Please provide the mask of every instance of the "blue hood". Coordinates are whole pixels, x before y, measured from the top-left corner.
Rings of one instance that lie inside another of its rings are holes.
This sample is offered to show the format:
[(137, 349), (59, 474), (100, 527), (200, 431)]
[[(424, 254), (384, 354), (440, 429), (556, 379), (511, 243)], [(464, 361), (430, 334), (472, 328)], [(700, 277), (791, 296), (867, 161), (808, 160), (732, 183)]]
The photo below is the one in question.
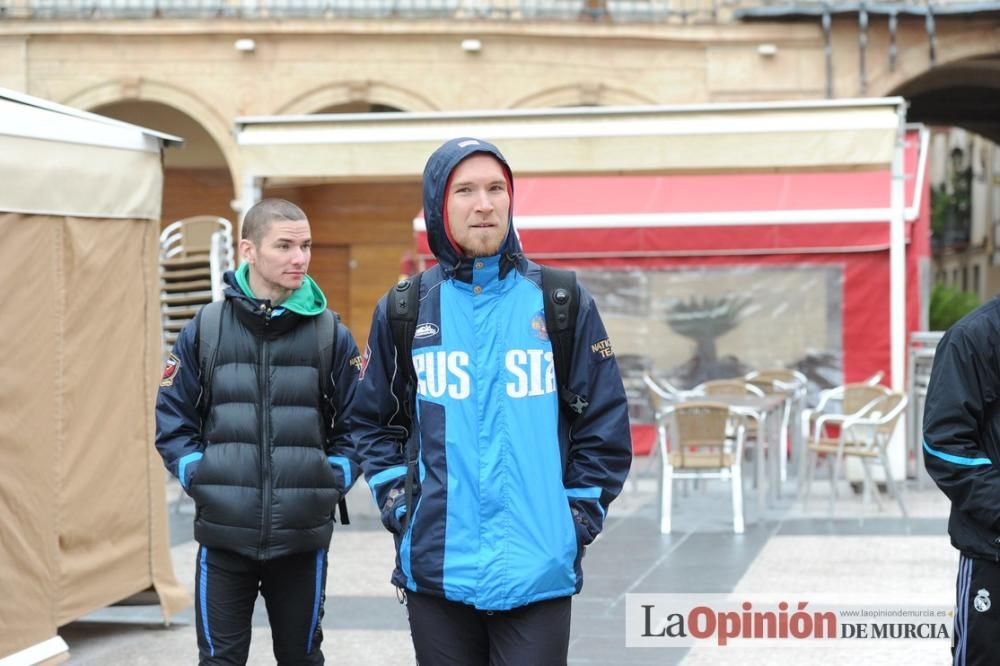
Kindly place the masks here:
[(503, 257), (501, 264), (501, 275), (505, 274), (521, 257), (521, 247), (513, 226), (513, 178), (509, 165), (498, 148), (492, 144), (480, 139), (462, 137), (450, 140), (442, 145), (430, 156), (423, 172), (423, 208), (430, 249), (446, 273), (453, 276), (465, 264), (471, 265), (471, 259), (467, 258), (450, 242), (444, 227), (444, 214), (446, 187), (451, 174), (461, 161), (475, 153), (485, 153), (493, 156), (503, 165), (510, 187), (511, 205), (509, 215), (509, 230), (499, 252)]

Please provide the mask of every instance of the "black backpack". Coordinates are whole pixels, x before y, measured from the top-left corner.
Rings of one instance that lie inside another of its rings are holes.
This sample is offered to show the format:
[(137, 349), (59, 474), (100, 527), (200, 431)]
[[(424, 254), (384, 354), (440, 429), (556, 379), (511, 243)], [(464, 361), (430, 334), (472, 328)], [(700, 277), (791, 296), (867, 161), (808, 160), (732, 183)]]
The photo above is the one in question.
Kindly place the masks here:
[[(198, 312), (197, 333), (198, 354), (201, 376), (202, 394), (199, 399), (199, 404), (207, 406), (210, 400), (210, 387), (215, 365), (218, 346), (221, 335), (221, 321), (224, 308), (229, 307), (226, 299), (207, 304)], [(320, 388), (323, 404), (324, 421), (329, 424), (330, 420), (326, 411), (334, 388), (331, 378), (333, 356), (337, 343), (339, 314), (326, 309), (321, 314), (313, 318), (318, 342), (320, 366), (319, 370)], [(338, 505), (342, 525), (350, 524), (346, 501), (346, 497), (342, 497)], [(324, 345), (323, 340), (333, 339), (331, 345)]]
[[(575, 393), (568, 388), (569, 375), (575, 338), (576, 321), (579, 308), (579, 294), (575, 272), (541, 265), (543, 298), (546, 327), (553, 349), (553, 359), (561, 409), (571, 421), (586, 410), (590, 402), (585, 397)], [(415, 405), (417, 380), (412, 361), (412, 345), (418, 317), (421, 273), (401, 281), (388, 293), (387, 313), (396, 352), (407, 381), (404, 409), (409, 422), (409, 433), (404, 448), (407, 465), (405, 480), (405, 492), (407, 511), (401, 523), (404, 533), (407, 519), (411, 512), (412, 486), (417, 464), (416, 432), (418, 431)]]

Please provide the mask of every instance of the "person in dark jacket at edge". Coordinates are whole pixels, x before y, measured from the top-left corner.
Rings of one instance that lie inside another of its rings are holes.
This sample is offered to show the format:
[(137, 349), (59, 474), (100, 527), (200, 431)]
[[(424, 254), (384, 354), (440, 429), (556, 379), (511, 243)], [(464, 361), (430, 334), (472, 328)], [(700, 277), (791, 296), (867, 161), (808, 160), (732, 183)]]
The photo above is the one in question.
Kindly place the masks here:
[[(356, 404), (354, 433), (366, 478), (398, 550), (392, 581), (406, 605), (417, 662), (422, 666), (493, 664), (554, 666), (567, 663), (572, 595), (581, 592), (583, 550), (600, 534), (609, 506), (621, 490), (632, 460), (626, 397), (617, 363), (592, 297), (581, 287), (569, 389), (589, 399), (589, 407), (571, 421), (559, 403), (551, 343), (546, 330), (539, 266), (525, 258), (512, 225), (513, 174), (497, 147), (476, 138), (449, 140), (431, 155), (423, 173), (423, 200), (429, 243), (438, 263), (422, 275), (412, 357), (417, 379), (415, 406), (407, 404), (405, 364), (397, 359), (384, 298), (377, 304), (363, 361)], [(418, 458), (411, 493), (413, 507), (407, 506), (405, 443), (411, 421), (403, 415), (415, 407), (412, 424), (418, 435)]]
[(952, 544), (960, 553), (956, 590), (957, 596), (952, 652), (954, 664), (963, 666), (992, 665), (1000, 662), (1000, 478), (1000, 312), (1000, 299), (993, 299), (968, 315), (949, 329), (937, 346), (924, 409), (924, 458), (927, 471), (951, 501), (949, 531)]
[[(246, 664), (250, 644), (252, 611), (259, 591), (265, 601), (273, 637), (273, 649), (278, 665), (324, 664), (321, 642), (328, 551), (333, 529), (335, 507), (360, 473), (348, 425), (361, 361), (350, 332), (339, 321), (325, 329), (333, 339), (320, 340), (319, 318), (326, 315), (326, 297), (308, 274), (311, 245), (310, 225), (301, 208), (281, 199), (266, 199), (253, 206), (245, 215), (239, 249), (243, 263), (237, 271), (225, 273), (225, 301), (219, 321), (214, 361), (201, 368), (198, 325), (204, 310), (182, 330), (167, 361), (156, 404), (156, 446), (165, 463), (195, 502), (194, 537), (199, 543), (196, 572), (196, 625), (200, 664)], [(332, 354), (329, 378), (321, 378), (321, 353)]]

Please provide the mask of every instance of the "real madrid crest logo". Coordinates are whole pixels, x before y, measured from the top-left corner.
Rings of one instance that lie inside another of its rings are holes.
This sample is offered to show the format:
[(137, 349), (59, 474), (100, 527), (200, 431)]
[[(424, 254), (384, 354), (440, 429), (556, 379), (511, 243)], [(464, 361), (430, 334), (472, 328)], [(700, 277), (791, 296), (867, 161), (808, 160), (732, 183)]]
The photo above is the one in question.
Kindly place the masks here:
[(986, 589), (979, 589), (973, 603), (974, 607), (978, 612), (983, 613), (989, 610), (991, 606), (990, 595)]

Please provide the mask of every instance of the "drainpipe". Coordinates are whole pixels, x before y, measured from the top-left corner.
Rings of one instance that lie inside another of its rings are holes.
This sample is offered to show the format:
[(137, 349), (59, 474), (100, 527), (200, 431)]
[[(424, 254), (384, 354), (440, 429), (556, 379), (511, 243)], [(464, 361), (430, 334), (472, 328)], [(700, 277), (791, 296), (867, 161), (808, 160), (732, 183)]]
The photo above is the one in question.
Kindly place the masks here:
[(859, 6), (858, 14), (859, 28), (859, 91), (861, 96), (865, 96), (867, 92), (866, 67), (866, 50), (868, 38), (868, 14), (863, 1)]
[(894, 11), (889, 14), (889, 22), (888, 27), (890, 36), (889, 57), (889, 66), (890, 72), (895, 72), (897, 57), (897, 46), (896, 42), (898, 23), (898, 18), (897, 13)]
[(833, 99), (833, 81), (832, 38), (831, 34), (832, 28), (832, 23), (829, 5), (824, 3), (823, 8), (822, 25), (824, 36), (824, 47), (826, 75), (826, 98)]
[(933, 3), (928, 0), (925, 22), (929, 40), (929, 57), (930, 65), (933, 66), (936, 64), (936, 33)]

